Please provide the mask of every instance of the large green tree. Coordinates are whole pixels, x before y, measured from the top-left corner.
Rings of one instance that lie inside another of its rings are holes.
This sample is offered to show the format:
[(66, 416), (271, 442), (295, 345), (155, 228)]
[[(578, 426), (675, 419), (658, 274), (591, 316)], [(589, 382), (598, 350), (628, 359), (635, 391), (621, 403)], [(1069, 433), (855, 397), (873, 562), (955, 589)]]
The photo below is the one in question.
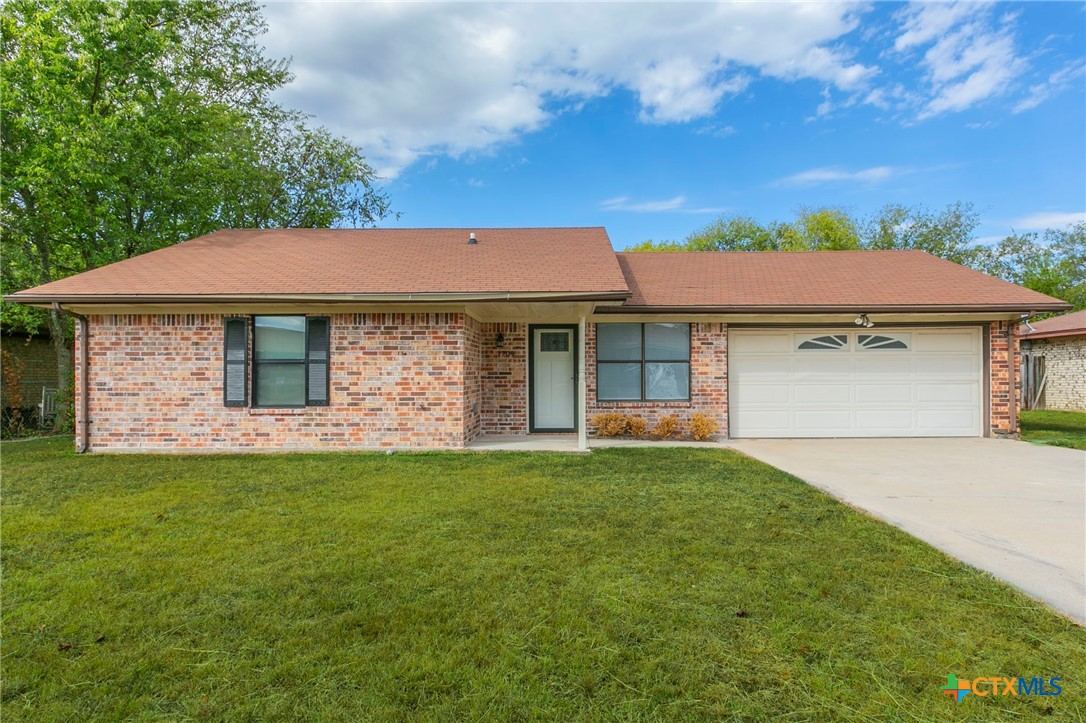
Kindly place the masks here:
[[(224, 227), (317, 227), (343, 224), (366, 226), (389, 214), (389, 206), (359, 148), (321, 128), (311, 127), (303, 115), (275, 104), (271, 93), (291, 80), (286, 61), (266, 57), (258, 39), (267, 30), (258, 5), (247, 1), (146, 0), (125, 3), (114, 0), (8, 0), (0, 10), (0, 122), (3, 128), (1, 177), (3, 252), (0, 286), (4, 294), (84, 271)], [(63, 316), (4, 304), (1, 321), (33, 328), (46, 324), (55, 340), (59, 384), (63, 387), (71, 372), (68, 322)]]
[(1063, 229), (1049, 229), (1041, 233), (1015, 233), (992, 245), (977, 244), (975, 236), (980, 217), (969, 203), (956, 202), (937, 212), (922, 206), (887, 205), (870, 217), (858, 217), (840, 208), (801, 209), (793, 220), (761, 223), (748, 216), (725, 216), (692, 233), (683, 241), (646, 242), (630, 247), (631, 251), (688, 250), (738, 251), (773, 251), (864, 249), (918, 249), (1065, 300), (1079, 309), (1086, 308), (1086, 223), (1075, 224)]

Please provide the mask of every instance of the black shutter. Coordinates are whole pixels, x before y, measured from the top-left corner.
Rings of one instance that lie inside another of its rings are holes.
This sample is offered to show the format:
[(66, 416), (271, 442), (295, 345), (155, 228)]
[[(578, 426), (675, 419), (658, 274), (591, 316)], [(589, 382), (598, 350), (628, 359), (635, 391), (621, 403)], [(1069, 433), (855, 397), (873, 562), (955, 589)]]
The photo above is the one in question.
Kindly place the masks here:
[(247, 406), (248, 379), (248, 332), (249, 322), (247, 318), (229, 317), (224, 320), (224, 407), (243, 407)]
[(329, 338), (330, 324), (328, 317), (308, 317), (306, 329), (307, 333), (306, 352), (307, 406), (327, 406), (329, 402), (329, 358), (330, 342)]

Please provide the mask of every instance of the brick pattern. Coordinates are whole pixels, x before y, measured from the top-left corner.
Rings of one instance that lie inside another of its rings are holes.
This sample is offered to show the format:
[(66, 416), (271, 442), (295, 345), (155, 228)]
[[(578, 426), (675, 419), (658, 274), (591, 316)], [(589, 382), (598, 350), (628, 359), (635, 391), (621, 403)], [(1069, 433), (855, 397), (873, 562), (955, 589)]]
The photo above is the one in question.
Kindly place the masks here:
[(466, 429), (472, 428), (465, 410), (466, 348), (470, 334), (465, 314), (339, 314), (331, 316), (331, 405), (301, 409), (249, 409), (222, 406), (223, 317), (218, 315), (103, 315), (90, 317), (90, 449), (204, 449), (208, 450), (463, 447)]
[[(462, 313), (438, 314), (337, 314), (331, 316), (331, 405), (301, 409), (224, 408), (222, 401), (223, 316), (217, 315), (98, 315), (90, 317), (90, 441), (92, 450), (131, 449), (165, 450), (330, 449), (462, 447), (480, 434), (522, 434), (528, 431), (528, 325), (523, 323), (481, 323)], [(727, 327), (719, 323), (691, 323), (691, 400), (678, 402), (609, 402), (596, 400), (596, 326), (589, 323), (585, 340), (588, 413), (615, 412), (643, 417), (651, 427), (664, 415), (677, 415), (686, 426), (694, 413), (705, 413), (720, 422), (719, 438), (728, 436)], [(992, 322), (989, 326), (992, 434), (1011, 437), (1017, 433), (1018, 343), (1010, 322)], [(498, 333), (505, 335), (501, 349), (495, 344)], [(77, 432), (85, 421), (77, 418)]]
[(464, 395), (464, 409), (463, 444), (469, 443), (481, 433), (482, 425), (482, 371), (483, 337), (482, 324), (470, 316), (464, 315), (464, 381), (463, 385)]
[[(523, 323), (487, 323), (482, 325), (483, 350), (481, 376), (482, 416), (482, 434), (526, 434), (528, 430), (527, 407), (527, 373), (528, 325)], [(500, 349), (496, 344), (497, 334), (504, 335), (504, 344)]]
[(1031, 355), (1045, 357), (1046, 382), (1042, 397), (1042, 408), (1053, 410), (1086, 411), (1086, 336), (1071, 336), (1036, 339), (1031, 341)]
[[(719, 423), (718, 439), (726, 438), (728, 427), (728, 392), (727, 325), (720, 323), (691, 323), (691, 393), (689, 401), (674, 402), (624, 402), (600, 401), (596, 399), (596, 324), (589, 324), (586, 333), (586, 380), (588, 415), (590, 419), (595, 414), (613, 412), (643, 417), (651, 429), (661, 417), (673, 415), (680, 418), (684, 431), (688, 429), (690, 417), (699, 412), (715, 419)], [(595, 429), (590, 426), (589, 433), (594, 435)]]
[(990, 430), (992, 436), (1007, 437), (1016, 437), (1018, 433), (1019, 363), (1019, 343), (1015, 331), (1015, 323), (1007, 321), (998, 321), (989, 323), (990, 391)]

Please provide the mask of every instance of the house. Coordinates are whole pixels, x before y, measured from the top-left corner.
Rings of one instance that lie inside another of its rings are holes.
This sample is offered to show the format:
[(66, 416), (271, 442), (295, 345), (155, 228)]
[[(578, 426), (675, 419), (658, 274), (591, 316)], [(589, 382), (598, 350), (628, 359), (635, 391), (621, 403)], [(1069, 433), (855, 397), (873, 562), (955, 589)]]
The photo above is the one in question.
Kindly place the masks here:
[(1042, 409), (1086, 411), (1086, 309), (1033, 322), (1028, 327), (1023, 325), (1018, 329), (1022, 351), (1023, 387), (1023, 404), (1027, 409), (1038, 408)]
[(1017, 430), (1017, 322), (1024, 314), (1068, 309), (1066, 303), (917, 251), (853, 251), (786, 253), (615, 253), (604, 228), (477, 229), (225, 230), (12, 295), (8, 301), (61, 309), (77, 316), (77, 446), (94, 451), (165, 450), (463, 448), (480, 436), (570, 432), (586, 448), (593, 414), (610, 410), (644, 417), (710, 415), (732, 437), (1013, 436)]
[[(23, 412), (25, 423), (38, 423), (32, 420), (38, 416), (39, 408), (43, 401), (43, 390), (54, 391), (57, 387), (57, 359), (48, 329), (32, 333), (21, 327), (4, 327), (0, 332), (0, 366), (3, 372), (3, 407), (18, 406)], [(17, 395), (17, 400), (10, 399), (12, 395)]]

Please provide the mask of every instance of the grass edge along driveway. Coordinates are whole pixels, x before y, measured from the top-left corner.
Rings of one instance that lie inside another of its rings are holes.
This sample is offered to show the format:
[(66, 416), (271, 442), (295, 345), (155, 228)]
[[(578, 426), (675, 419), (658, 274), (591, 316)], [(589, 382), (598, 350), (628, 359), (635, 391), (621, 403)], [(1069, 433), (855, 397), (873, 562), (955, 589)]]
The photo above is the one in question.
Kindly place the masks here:
[[(1047, 714), (1080, 719), (1085, 715), (1086, 632), (1012, 589), (762, 463), (723, 449), (611, 449), (587, 455), (503, 454), (168, 456), (74, 456), (68, 438), (2, 445), (3, 596), (2, 711), (5, 720), (153, 718), (506, 719), (795, 719), (1010, 720)], [(1061, 676), (1061, 696), (968, 696), (958, 704), (940, 693), (949, 673), (961, 678)]]

